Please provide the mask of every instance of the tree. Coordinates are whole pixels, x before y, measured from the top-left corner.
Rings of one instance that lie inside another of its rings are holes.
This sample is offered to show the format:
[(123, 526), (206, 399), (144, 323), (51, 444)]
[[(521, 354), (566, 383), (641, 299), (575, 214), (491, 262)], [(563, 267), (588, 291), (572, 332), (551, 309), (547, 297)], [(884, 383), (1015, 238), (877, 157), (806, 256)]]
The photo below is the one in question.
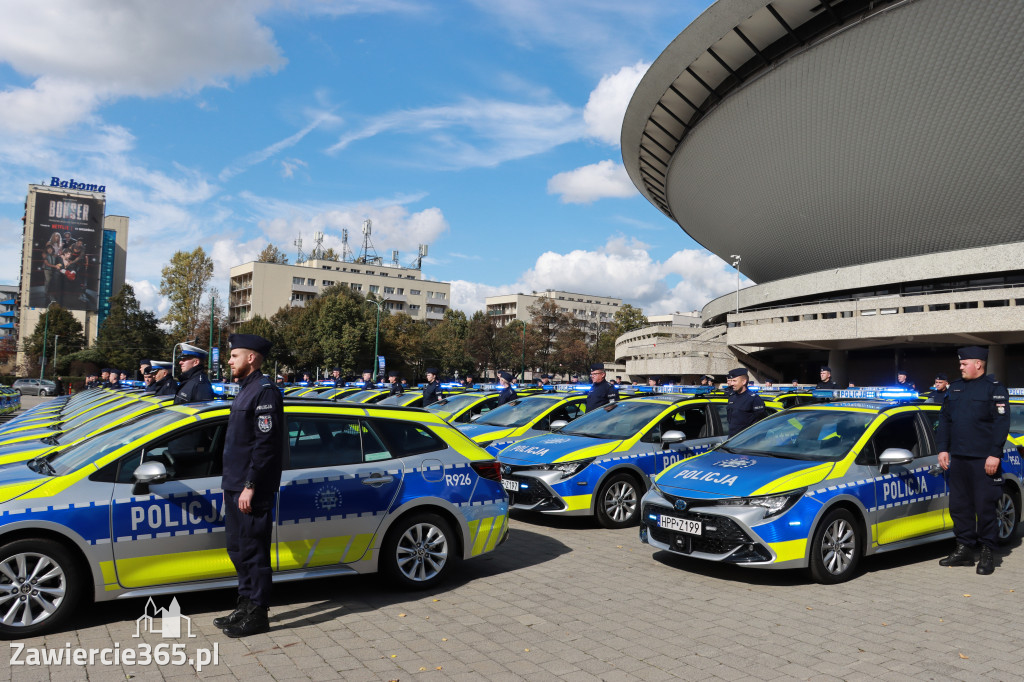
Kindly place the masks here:
[(327, 290), (307, 305), (307, 314), (313, 326), (313, 340), (317, 344), (323, 363), (330, 368), (339, 367), (344, 375), (354, 373), (360, 358), (361, 351), (368, 346), (368, 339), (372, 337), (372, 329), (368, 334), (365, 299), (362, 295), (348, 287), (336, 286)]
[(555, 357), (557, 340), (563, 329), (570, 325), (571, 319), (568, 313), (562, 313), (556, 301), (545, 298), (528, 309), (536, 335), (537, 343), (534, 364), (546, 372), (552, 371), (557, 363)]
[(81, 350), (85, 345), (84, 330), (81, 323), (68, 311), (56, 304), (52, 304), (48, 309), (48, 320), (45, 312), (41, 315), (31, 336), (26, 339), (25, 351), (34, 363), (37, 369), (40, 365), (44, 342), (44, 330), (47, 360), (53, 360), (55, 338), (59, 338), (59, 352), (69, 354)]
[(444, 319), (429, 329), (424, 337), (424, 356), (435, 358), (444, 373), (457, 372), (461, 375), (474, 371), (473, 362), (466, 350), (466, 343), (469, 330), (469, 320), (464, 312), (452, 309), (447, 309), (444, 315)]
[(160, 293), (170, 299), (170, 309), (164, 321), (170, 324), (173, 338), (184, 340), (196, 338), (202, 314), (202, 297), (213, 275), (214, 263), (200, 246), (191, 252), (179, 251), (174, 253), (169, 264), (162, 269)]
[(285, 253), (272, 244), (268, 243), (264, 249), (260, 253), (257, 258), (258, 263), (259, 262), (282, 264), (288, 264), (288, 258)]
[(466, 346), (467, 352), (480, 372), (486, 373), (488, 369), (495, 367), (500, 355), (498, 333), (498, 329), (492, 318), (482, 311), (476, 311), (469, 321)]
[(414, 384), (422, 376), (426, 367), (440, 363), (438, 357), (430, 357), (426, 352), (425, 339), (430, 328), (425, 320), (416, 320), (403, 311), (386, 316), (381, 322), (381, 336), (382, 354), (388, 357), (389, 364), (392, 368), (404, 371), (404, 375)]
[(341, 261), (341, 256), (332, 247), (328, 247), (323, 253), (320, 260)]
[(279, 364), (287, 364), (286, 350), (283, 346), (281, 335), (276, 325), (266, 318), (255, 314), (252, 318), (239, 324), (236, 333), (257, 335), (271, 342), (272, 346), (265, 360), (263, 372), (269, 374), (269, 368)]
[(577, 326), (571, 325), (562, 329), (555, 344), (555, 360), (560, 371), (564, 373), (583, 375), (587, 373), (590, 356), (590, 350), (586, 342), (586, 335), (583, 329)]
[(157, 317), (153, 312), (142, 310), (131, 285), (126, 282), (117, 293), (110, 298), (110, 311), (98, 330), (95, 348), (106, 361), (113, 366), (132, 373), (137, 367), (141, 358), (162, 359), (166, 341), (166, 335), (158, 326)]
[(624, 304), (615, 313), (613, 317), (612, 328), (612, 333), (615, 338), (627, 333), (633, 331), (649, 326), (648, 318), (644, 314), (642, 310), (629, 304)]

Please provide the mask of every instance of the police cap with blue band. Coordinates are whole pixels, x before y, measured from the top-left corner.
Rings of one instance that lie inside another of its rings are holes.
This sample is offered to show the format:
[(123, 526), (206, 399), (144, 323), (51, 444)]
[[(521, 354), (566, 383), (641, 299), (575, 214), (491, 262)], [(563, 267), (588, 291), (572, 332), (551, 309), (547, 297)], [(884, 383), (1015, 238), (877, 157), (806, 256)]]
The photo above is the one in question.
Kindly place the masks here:
[[(150, 368), (154, 374), (160, 370), (164, 370), (171, 371), (172, 367), (172, 363), (165, 361), (152, 361), (150, 364)], [(147, 371), (147, 375), (152, 372)]]
[(229, 337), (229, 344), (231, 349), (244, 349), (253, 351), (265, 357), (267, 356), (272, 347), (272, 343), (264, 338), (260, 336), (252, 334), (231, 334)]
[(180, 358), (190, 357), (194, 357), (199, 359), (205, 361), (208, 356), (208, 352), (200, 348), (186, 343), (181, 343), (181, 351)]
[(970, 346), (966, 347), (958, 348), (958, 356), (960, 360), (975, 359), (985, 361), (988, 359), (988, 349), (980, 346)]

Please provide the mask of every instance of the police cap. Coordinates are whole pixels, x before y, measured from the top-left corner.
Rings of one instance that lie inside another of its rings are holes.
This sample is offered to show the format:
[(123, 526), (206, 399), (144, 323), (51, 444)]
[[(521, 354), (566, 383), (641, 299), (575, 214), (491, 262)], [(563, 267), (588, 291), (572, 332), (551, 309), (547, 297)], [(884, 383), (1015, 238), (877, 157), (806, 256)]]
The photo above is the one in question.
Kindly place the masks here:
[(396, 378), (399, 376), (399, 372), (395, 370), (392, 370), (388, 372), (388, 377), (392, 377)]
[(151, 376), (156, 374), (159, 368), (156, 367), (151, 364), (149, 364), (143, 372), (144, 376)]
[(370, 369), (364, 369), (360, 371), (363, 374), (372, 374), (372, 370)]
[(702, 376), (702, 378), (713, 382), (716, 378), (712, 375), (708, 374)]
[(229, 337), (229, 344), (231, 349), (237, 348), (251, 350), (265, 357), (267, 356), (272, 347), (272, 343), (260, 336), (251, 334), (231, 334)]
[(190, 357), (194, 357), (204, 361), (208, 355), (207, 351), (192, 345), (185, 343), (181, 343), (181, 358)]
[(944, 381), (948, 381), (948, 377), (946, 373), (940, 372), (936, 374), (935, 379), (938, 380)]
[[(170, 371), (172, 368), (172, 363), (165, 361), (151, 361), (150, 368), (153, 373), (161, 369)], [(147, 371), (147, 375), (151, 372)]]
[(514, 379), (513, 375), (507, 371), (499, 371), (498, 374), (499, 377), (510, 383), (512, 383)]
[(140, 359), (139, 361), (139, 365), (142, 366), (149, 366), (152, 364), (150, 360), (146, 359)]
[(435, 367), (427, 367), (425, 371), (428, 374), (438, 375), (439, 373), (438, 369)]
[(727, 375), (730, 378), (734, 378), (740, 376), (748, 376), (748, 369), (744, 367), (741, 367), (730, 370)]
[(907, 370), (903, 369), (898, 369), (896, 373), (898, 377), (899, 376), (908, 376)]
[(604, 371), (605, 369), (604, 363), (595, 363), (590, 366), (590, 370), (593, 371)]
[(966, 347), (958, 348), (958, 356), (960, 360), (975, 359), (987, 361), (988, 357), (988, 349), (980, 346), (970, 346)]
[(820, 370), (818, 371), (822, 372), (826, 372), (831, 373), (832, 371), (830, 367), (828, 366), (821, 366)]

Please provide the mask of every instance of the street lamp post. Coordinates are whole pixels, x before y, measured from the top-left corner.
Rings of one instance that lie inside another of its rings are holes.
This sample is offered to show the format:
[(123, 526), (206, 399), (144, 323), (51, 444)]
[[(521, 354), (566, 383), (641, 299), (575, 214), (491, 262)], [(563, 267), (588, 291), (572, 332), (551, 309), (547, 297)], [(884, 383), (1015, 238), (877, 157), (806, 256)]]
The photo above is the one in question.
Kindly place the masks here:
[(739, 267), (742, 259), (740, 255), (734, 254), (731, 256), (734, 260), (731, 265), (736, 269), (736, 313), (739, 314), (739, 299), (740, 277), (740, 271)]
[(375, 346), (373, 362), (373, 373), (372, 382), (377, 383), (379, 364), (379, 327), (383, 304), (390, 299), (384, 298), (379, 301), (369, 298), (365, 301), (375, 305), (377, 309), (376, 325), (375, 332)]
[(521, 373), (520, 382), (525, 384), (525, 356), (526, 334), (527, 324), (523, 319), (515, 318), (509, 322), (510, 326), (514, 322), (521, 322), (523, 326), (522, 360), (521, 367)]
[(50, 307), (56, 301), (50, 301), (47, 306), (45, 311), (44, 334), (42, 353), (41, 357), (40, 380), (44, 378), (46, 359), (46, 350), (48, 330), (48, 320)]
[(52, 372), (55, 377), (56, 374), (56, 367), (58, 348), (58, 343), (59, 335), (55, 335), (54, 347), (53, 356), (53, 370)]

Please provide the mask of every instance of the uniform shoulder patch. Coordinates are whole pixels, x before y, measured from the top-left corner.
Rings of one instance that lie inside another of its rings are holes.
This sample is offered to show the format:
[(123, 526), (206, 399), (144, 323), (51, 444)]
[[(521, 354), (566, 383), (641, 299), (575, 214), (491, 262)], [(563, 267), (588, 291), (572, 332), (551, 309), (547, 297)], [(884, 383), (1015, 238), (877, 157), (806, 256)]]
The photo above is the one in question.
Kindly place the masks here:
[(257, 417), (257, 425), (260, 431), (264, 433), (269, 433), (273, 427), (273, 419), (272, 415), (269, 414), (265, 415), (261, 415)]

